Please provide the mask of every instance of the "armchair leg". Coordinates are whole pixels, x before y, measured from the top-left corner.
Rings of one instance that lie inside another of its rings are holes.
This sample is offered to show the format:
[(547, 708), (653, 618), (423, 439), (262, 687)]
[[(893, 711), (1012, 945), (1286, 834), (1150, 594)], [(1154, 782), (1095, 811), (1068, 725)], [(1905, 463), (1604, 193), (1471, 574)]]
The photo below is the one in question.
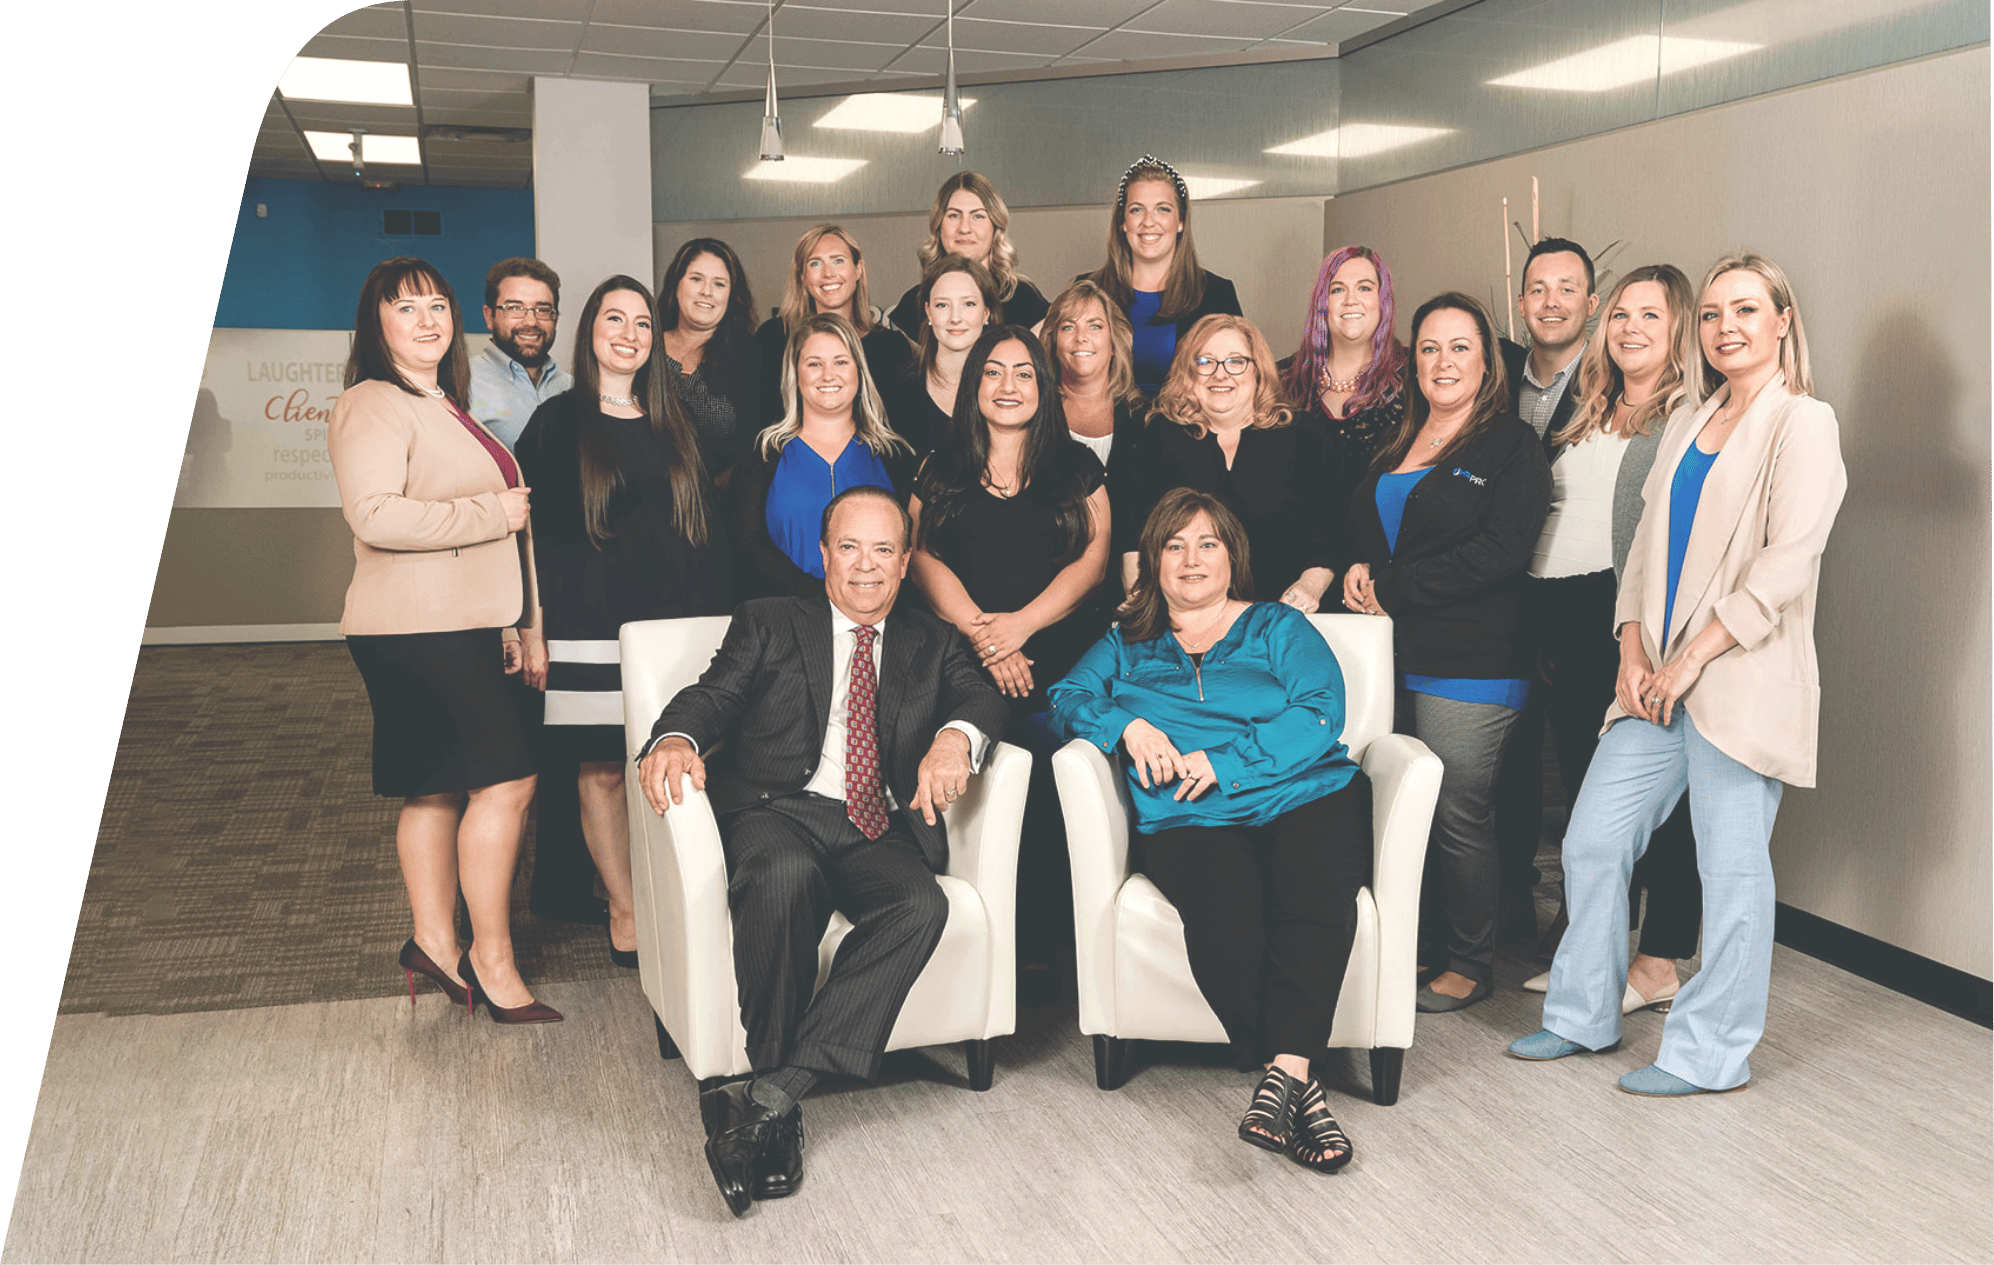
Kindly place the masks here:
[(964, 1043), (967, 1061), (969, 1086), (974, 1092), (985, 1092), (991, 1088), (994, 1075), (994, 1049), (992, 1039), (970, 1039)]
[(1097, 1088), (1106, 1091), (1118, 1090), (1125, 1082), (1128, 1074), (1129, 1041), (1121, 1038), (1096, 1034), (1093, 1039)]
[(661, 1018), (654, 1014), (654, 1021), (660, 1057), (665, 1060), (675, 1060), (681, 1057), (681, 1053), (663, 1024)]
[(1399, 1097), (1406, 1051), (1401, 1048), (1377, 1047), (1369, 1050), (1374, 1102), (1381, 1106), (1395, 1105)]

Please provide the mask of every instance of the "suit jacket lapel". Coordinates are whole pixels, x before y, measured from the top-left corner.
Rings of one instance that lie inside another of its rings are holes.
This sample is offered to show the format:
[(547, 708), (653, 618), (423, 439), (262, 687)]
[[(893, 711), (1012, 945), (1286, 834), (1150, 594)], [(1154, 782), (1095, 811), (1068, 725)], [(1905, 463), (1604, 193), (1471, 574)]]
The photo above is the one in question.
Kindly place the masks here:
[[(1696, 526), (1692, 527), (1677, 586), (1673, 625), (1666, 635), (1672, 639), (1685, 625), (1711, 583), (1744, 518), (1744, 510), (1762, 480), (1761, 476), (1769, 455), (1773, 421), (1790, 395), (1782, 375), (1776, 375), (1761, 391), (1727, 439), (1705, 481), (1697, 503)], [(1702, 429), (1699, 423), (1692, 435)]]
[(890, 782), (892, 769), (889, 744), (892, 725), (905, 694), (905, 685), (918, 649), (921, 631), (914, 620), (903, 618), (894, 621), (889, 613), (887, 620), (895, 625), (882, 640), (883, 662), (878, 665), (877, 711), (876, 718), (882, 763), (882, 775)]
[(814, 746), (821, 747), (829, 714), (832, 687), (833, 653), (829, 599), (820, 598), (804, 602), (793, 616), (793, 624), (800, 649), (811, 702), (811, 719), (814, 726)]

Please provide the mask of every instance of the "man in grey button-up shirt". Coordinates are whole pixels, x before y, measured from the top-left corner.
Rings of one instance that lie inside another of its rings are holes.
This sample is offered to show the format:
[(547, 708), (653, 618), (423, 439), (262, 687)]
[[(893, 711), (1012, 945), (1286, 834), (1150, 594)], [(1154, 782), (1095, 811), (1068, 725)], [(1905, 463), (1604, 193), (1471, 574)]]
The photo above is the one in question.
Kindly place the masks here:
[(554, 363), (551, 354), (558, 323), (559, 275), (536, 259), (513, 257), (495, 263), (487, 273), (483, 313), (493, 343), (473, 360), (471, 368), (471, 412), (510, 450), (538, 405), (570, 388), (574, 380)]
[(1535, 245), (1527, 258), (1517, 305), (1533, 343), (1527, 355), (1507, 343), (1513, 409), (1543, 438), (1561, 428), (1571, 417), (1574, 401), (1571, 387), (1584, 347), (1587, 321), (1597, 309), (1593, 263), (1581, 245), (1563, 238), (1545, 238)]

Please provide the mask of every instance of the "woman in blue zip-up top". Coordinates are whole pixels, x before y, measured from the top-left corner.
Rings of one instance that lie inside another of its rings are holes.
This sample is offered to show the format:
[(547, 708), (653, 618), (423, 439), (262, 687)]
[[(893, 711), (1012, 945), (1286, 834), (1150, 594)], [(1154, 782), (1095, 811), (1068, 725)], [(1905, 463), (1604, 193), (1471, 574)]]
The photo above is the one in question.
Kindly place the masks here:
[(1126, 616), (1049, 690), (1051, 726), (1062, 740), (1081, 737), (1108, 752), (1127, 750), (1143, 870), (1183, 916), (1190, 965), (1201, 992), (1223, 1024), (1243, 1067), (1267, 1068), (1239, 1130), (1240, 1138), (1324, 1172), (1340, 1169), (1354, 1154), (1310, 1071), (1311, 1058), (1326, 1048), (1354, 936), (1357, 891), (1370, 877), (1372, 837), (1369, 786), (1341, 741), (1344, 707), (1342, 673), (1328, 645), (1300, 611), (1278, 603), (1253, 603), (1246, 533), (1217, 497), (1181, 487), (1162, 498), (1142, 529), (1137, 574)]

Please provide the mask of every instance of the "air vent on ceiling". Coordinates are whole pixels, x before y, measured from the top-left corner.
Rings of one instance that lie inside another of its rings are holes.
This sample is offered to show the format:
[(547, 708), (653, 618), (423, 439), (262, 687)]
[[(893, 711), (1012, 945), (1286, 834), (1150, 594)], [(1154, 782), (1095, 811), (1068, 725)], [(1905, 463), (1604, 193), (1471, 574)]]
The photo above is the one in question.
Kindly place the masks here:
[(419, 209), (383, 209), (382, 214), (382, 232), (384, 236), (441, 236), (443, 231), (440, 211)]

